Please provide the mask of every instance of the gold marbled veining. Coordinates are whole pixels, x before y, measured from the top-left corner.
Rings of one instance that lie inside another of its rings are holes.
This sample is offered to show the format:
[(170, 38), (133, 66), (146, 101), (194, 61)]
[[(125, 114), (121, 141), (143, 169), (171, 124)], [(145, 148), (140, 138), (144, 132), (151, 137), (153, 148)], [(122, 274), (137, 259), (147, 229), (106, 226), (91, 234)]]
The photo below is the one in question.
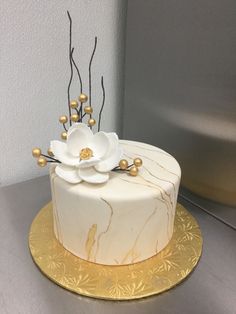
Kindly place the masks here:
[(155, 207), (153, 211), (147, 218), (144, 222), (144, 223), (141, 229), (138, 233), (136, 237), (133, 245), (122, 260), (120, 264), (126, 264), (129, 257), (131, 257), (132, 258), (131, 262), (134, 263), (139, 256), (139, 255), (135, 249), (138, 241), (144, 229), (153, 216), (155, 215), (157, 211), (157, 207)]
[[(79, 294), (97, 298), (119, 300), (127, 300), (145, 297), (163, 292), (173, 287), (185, 279), (194, 268), (199, 260), (202, 249), (202, 238), (200, 229), (196, 221), (183, 206), (177, 204), (175, 219), (174, 232), (171, 240), (165, 249), (156, 255), (144, 261), (135, 264), (118, 266), (108, 266), (96, 264), (83, 260), (75, 256), (65, 249), (56, 239), (53, 232), (53, 225), (52, 204), (48, 203), (38, 214), (32, 224), (29, 235), (29, 245), (32, 256), (35, 262), (44, 274), (53, 281), (64, 288)], [(95, 227), (93, 227), (91, 233), (94, 233)]]
[(97, 238), (97, 245), (96, 252), (94, 258), (94, 262), (96, 262), (96, 257), (99, 251), (99, 248), (101, 237), (105, 235), (108, 231), (110, 227), (113, 215), (113, 209), (111, 205), (108, 201), (103, 198), (100, 199), (107, 204), (110, 210), (110, 215), (108, 224), (105, 230), (100, 233)]
[(85, 245), (87, 255), (87, 259), (90, 260), (91, 260), (91, 255), (93, 247), (95, 243), (95, 238), (97, 230), (97, 224), (93, 224), (90, 228), (88, 232), (88, 233)]
[(55, 226), (57, 234), (59, 240), (63, 245), (63, 240), (61, 228), (59, 216), (58, 211), (57, 201), (55, 189), (55, 185), (54, 181), (56, 180), (57, 176), (54, 174), (53, 173), (51, 177), (52, 183), (51, 187), (54, 198), (54, 207), (53, 212), (55, 219)]

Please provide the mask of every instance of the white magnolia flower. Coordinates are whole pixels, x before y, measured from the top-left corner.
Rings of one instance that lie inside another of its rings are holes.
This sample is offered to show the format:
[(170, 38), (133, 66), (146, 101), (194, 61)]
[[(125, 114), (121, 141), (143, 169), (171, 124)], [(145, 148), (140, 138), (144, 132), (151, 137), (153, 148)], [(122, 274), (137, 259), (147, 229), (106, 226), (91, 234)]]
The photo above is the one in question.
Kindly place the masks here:
[(85, 123), (74, 123), (69, 129), (67, 133), (67, 142), (56, 141), (51, 141), (51, 148), (54, 155), (61, 163), (56, 166), (55, 171), (58, 176), (70, 183), (77, 183), (84, 181), (91, 183), (105, 183), (109, 178), (109, 173), (113, 168), (117, 166), (122, 155), (122, 150), (119, 145), (118, 136), (114, 133), (97, 132), (95, 135)]

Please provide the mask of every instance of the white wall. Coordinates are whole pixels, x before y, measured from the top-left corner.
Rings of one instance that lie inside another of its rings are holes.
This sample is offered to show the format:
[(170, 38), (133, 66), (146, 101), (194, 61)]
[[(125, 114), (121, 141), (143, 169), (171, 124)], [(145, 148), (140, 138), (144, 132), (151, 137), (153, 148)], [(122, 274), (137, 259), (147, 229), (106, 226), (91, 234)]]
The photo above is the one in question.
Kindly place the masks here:
[[(104, 81), (107, 95), (102, 124), (104, 130), (114, 130), (119, 131), (121, 122), (120, 118), (122, 109), (123, 53), (125, 26), (126, 0), (92, 0), (60, 1), (2, 0), (0, 10), (1, 17), (0, 24), (1, 31), (0, 44), (1, 49), (0, 62), (0, 126), (1, 130), (0, 147), (0, 177), (1, 185), (6, 185), (27, 179), (47, 173), (47, 169), (39, 169), (31, 156), (31, 147), (38, 146), (46, 151), (50, 140), (60, 138), (60, 134), (63, 130), (58, 121), (58, 116), (67, 112), (67, 88), (70, 72), (68, 57), (69, 25), (66, 10), (70, 11), (73, 22), (73, 44), (75, 48), (74, 58), (78, 60), (86, 92), (88, 88), (88, 65), (94, 42), (94, 37), (98, 36), (98, 45), (93, 65), (93, 93), (94, 107), (99, 109), (102, 98), (100, 83), (100, 77), (104, 74)], [(72, 88), (72, 97), (77, 97), (79, 93), (77, 78)]]

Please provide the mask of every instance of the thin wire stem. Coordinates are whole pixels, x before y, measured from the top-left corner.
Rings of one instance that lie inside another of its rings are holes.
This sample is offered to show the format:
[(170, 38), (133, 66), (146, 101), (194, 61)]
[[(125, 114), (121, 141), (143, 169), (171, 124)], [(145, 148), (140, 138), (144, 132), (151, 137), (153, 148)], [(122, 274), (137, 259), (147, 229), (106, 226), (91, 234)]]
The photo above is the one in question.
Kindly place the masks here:
[[(80, 94), (82, 94), (83, 90), (82, 80), (81, 75), (79, 69), (74, 60), (73, 55), (72, 53), (72, 59), (73, 65), (74, 65), (78, 75), (80, 83)], [(80, 106), (79, 110), (80, 111), (76, 110), (78, 115), (81, 116), (82, 114), (82, 108), (83, 104), (84, 103), (80, 102)], [(82, 120), (81, 121), (82, 123)]]
[[(72, 57), (73, 52), (74, 48), (72, 50), (72, 20), (70, 15), (68, 11), (67, 10), (67, 14), (69, 19), (70, 24), (69, 33), (69, 57), (70, 67), (71, 73), (68, 85), (67, 94), (68, 98), (68, 102), (69, 118), (71, 115), (70, 98), (70, 89), (73, 76), (73, 72)], [(70, 121), (70, 127), (72, 124), (71, 119)]]
[(101, 78), (101, 83), (103, 94), (103, 99), (101, 108), (99, 114), (98, 128), (98, 132), (100, 131), (100, 127), (102, 114), (105, 102), (105, 91), (104, 84), (103, 75)]
[(82, 93), (83, 88), (81, 75), (78, 67), (75, 62), (73, 57), (73, 53), (71, 53), (71, 58), (73, 65), (74, 65), (79, 78), (80, 84), (80, 93)]
[[(91, 94), (92, 83), (91, 76), (91, 68), (94, 55), (96, 50), (97, 42), (97, 37), (95, 37), (95, 39), (93, 51), (90, 59), (89, 66), (89, 103), (90, 107), (92, 103)], [(90, 119), (92, 117), (91, 113), (90, 115)]]
[(79, 122), (82, 122), (82, 120), (86, 115), (86, 113), (84, 113), (80, 118)]
[(66, 132), (68, 131), (64, 123), (63, 122), (63, 126)]
[[(43, 154), (41, 154), (41, 156), (51, 159), (53, 161), (60, 163), (60, 161), (50, 156)], [(48, 161), (49, 161), (49, 160), (48, 159)]]
[(73, 108), (77, 111), (76, 112), (80, 118), (80, 110), (76, 109), (78, 108)]

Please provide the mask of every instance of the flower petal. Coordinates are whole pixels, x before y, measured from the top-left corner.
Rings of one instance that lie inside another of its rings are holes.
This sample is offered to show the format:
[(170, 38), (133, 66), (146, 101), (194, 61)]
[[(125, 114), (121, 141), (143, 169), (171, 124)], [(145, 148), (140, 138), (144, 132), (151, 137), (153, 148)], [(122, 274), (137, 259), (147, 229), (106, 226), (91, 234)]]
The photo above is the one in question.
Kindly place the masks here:
[(68, 130), (67, 134), (69, 137), (71, 133), (75, 130), (80, 130), (84, 132), (87, 136), (87, 137), (91, 137), (93, 136), (93, 132), (91, 130), (86, 124), (82, 123), (74, 123)]
[(90, 159), (86, 160), (81, 160), (78, 166), (78, 168), (87, 168), (95, 165), (99, 163), (97, 162), (100, 162), (100, 159), (95, 157), (91, 157)]
[(94, 153), (94, 156), (99, 158), (103, 158), (107, 153), (110, 149), (110, 142), (108, 137), (106, 133), (101, 131), (101, 132), (96, 133), (93, 137), (92, 141), (88, 144), (88, 147), (92, 149)]
[(75, 184), (80, 182), (83, 180), (79, 177), (78, 173), (78, 169), (74, 168), (75, 167), (70, 167), (63, 165), (58, 165), (55, 169), (56, 174), (61, 178), (70, 183), (71, 183)]
[(74, 166), (79, 164), (79, 158), (76, 158), (71, 155), (68, 151), (67, 146), (67, 144), (60, 141), (55, 140), (50, 142), (50, 147), (56, 159), (57, 159), (65, 165)]
[(117, 134), (113, 132), (109, 132), (111, 133), (106, 133), (107, 136), (109, 140), (110, 144), (110, 148), (107, 153), (106, 156), (103, 157), (106, 158), (110, 156), (115, 153), (119, 145), (119, 140)]
[(79, 158), (80, 152), (82, 149), (88, 147), (88, 139), (85, 133), (81, 130), (74, 129), (70, 134), (68, 137), (67, 142), (68, 151), (69, 151), (72, 156), (77, 157)]
[(105, 183), (109, 178), (109, 174), (107, 173), (100, 173), (96, 171), (93, 167), (88, 167), (90, 168), (85, 168), (79, 169), (79, 176), (85, 181), (89, 183)]
[(120, 160), (123, 154), (123, 151), (119, 146), (114, 153), (109, 157), (107, 159), (103, 160), (96, 165), (95, 164), (95, 168), (97, 171), (104, 172), (108, 172), (110, 171), (117, 166), (118, 166)]

